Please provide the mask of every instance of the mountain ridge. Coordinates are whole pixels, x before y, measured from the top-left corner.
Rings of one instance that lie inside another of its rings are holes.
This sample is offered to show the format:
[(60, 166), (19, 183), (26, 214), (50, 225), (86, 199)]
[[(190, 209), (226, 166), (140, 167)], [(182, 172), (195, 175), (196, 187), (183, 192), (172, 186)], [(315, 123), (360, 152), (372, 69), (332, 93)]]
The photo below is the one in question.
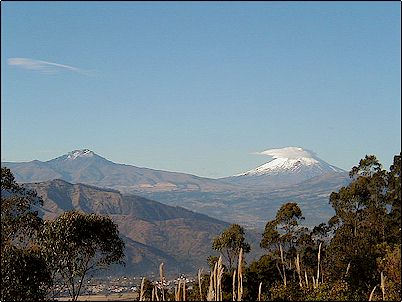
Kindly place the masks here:
[(78, 210), (88, 213), (95, 213), (109, 216), (118, 224), (120, 233), (125, 240), (127, 247), (126, 268), (120, 268), (121, 272), (138, 274), (157, 272), (160, 263), (164, 262), (168, 271), (172, 272), (194, 272), (201, 267), (208, 268), (206, 258), (213, 253), (211, 246), (212, 239), (228, 226), (227, 222), (182, 208), (167, 205), (135, 195), (124, 195), (114, 190), (106, 190), (83, 184), (72, 184), (62, 180), (58, 179), (45, 182), (29, 183), (23, 185), (28, 188), (34, 189), (44, 201), (43, 206), (34, 207), (44, 219), (54, 219), (65, 211)]
[(10, 168), (19, 183), (39, 182), (57, 179), (62, 179), (68, 182), (89, 184), (105, 188), (112, 188), (120, 191), (126, 193), (141, 191), (205, 191), (228, 190), (235, 190), (234, 186), (221, 181), (184, 173), (159, 170), (112, 162), (98, 155), (94, 152), (88, 149), (83, 149), (79, 150), (75, 150), (63, 155), (47, 161), (40, 161), (36, 160), (27, 162), (2, 162), (1, 165)]

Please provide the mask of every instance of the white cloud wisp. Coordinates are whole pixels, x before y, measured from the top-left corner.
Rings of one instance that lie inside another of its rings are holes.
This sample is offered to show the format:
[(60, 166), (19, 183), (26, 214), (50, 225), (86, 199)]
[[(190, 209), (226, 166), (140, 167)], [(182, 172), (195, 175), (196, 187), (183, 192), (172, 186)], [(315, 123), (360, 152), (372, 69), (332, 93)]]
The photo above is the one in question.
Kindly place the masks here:
[(88, 74), (88, 71), (75, 67), (67, 65), (39, 60), (36, 60), (28, 58), (8, 58), (8, 65), (22, 68), (30, 70), (33, 70), (45, 73), (56, 73), (61, 70), (67, 70), (78, 73), (83, 74)]

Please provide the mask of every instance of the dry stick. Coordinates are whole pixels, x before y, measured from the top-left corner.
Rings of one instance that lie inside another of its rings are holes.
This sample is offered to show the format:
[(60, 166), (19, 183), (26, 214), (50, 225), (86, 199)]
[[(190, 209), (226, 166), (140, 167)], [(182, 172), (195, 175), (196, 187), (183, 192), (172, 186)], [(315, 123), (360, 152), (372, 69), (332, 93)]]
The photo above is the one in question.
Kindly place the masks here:
[(202, 285), (201, 280), (202, 268), (198, 270), (198, 278), (199, 288), (200, 296), (200, 300), (202, 300), (202, 292), (201, 283)]
[(215, 301), (219, 301), (220, 296), (221, 282), (221, 278), (220, 274), (222, 265), (222, 259), (223, 258), (219, 257), (218, 262), (216, 273), (216, 286), (215, 297)]
[(175, 285), (174, 289), (175, 301), (178, 301), (179, 300), (177, 288)]
[(145, 277), (142, 278), (142, 279), (140, 291), (140, 296), (139, 301), (143, 301), (144, 291), (144, 285)]
[(283, 269), (283, 279), (285, 287), (286, 287), (286, 275), (284, 261), (283, 254), (283, 250), (281, 244), (280, 245), (280, 252), (281, 258)]
[(184, 279), (183, 282), (183, 301), (186, 301), (186, 283)]
[(214, 301), (217, 301), (217, 286), (218, 288), (217, 283), (218, 283), (217, 276), (218, 262), (215, 263), (214, 272)]
[(155, 300), (154, 293), (155, 295), (154, 291), (155, 293), (155, 288), (153, 288), (152, 291), (152, 296), (151, 301), (155, 301)]
[(236, 301), (236, 292), (235, 288), (236, 289), (235, 285), (236, 277), (236, 270), (235, 268), (233, 274), (232, 293), (232, 301)]
[(307, 274), (306, 270), (305, 269), (305, 274), (306, 286), (308, 289), (309, 286)]
[(368, 301), (372, 301), (372, 298), (375, 290), (377, 286), (377, 284), (373, 289), (370, 294), (369, 299)]
[(242, 269), (243, 255), (243, 249), (241, 248), (240, 250), (238, 262), (238, 288), (237, 301), (242, 301), (243, 287)]
[[(222, 281), (220, 281), (220, 297), (220, 301), (223, 301), (223, 296), (222, 285)], [(222, 266), (220, 277), (220, 280), (221, 280), (223, 275), (224, 269)]]
[(176, 288), (175, 286), (175, 299), (176, 301), (180, 301), (180, 297), (181, 285), (181, 281), (183, 280), (179, 279), (177, 286)]
[(261, 294), (262, 282), (260, 282), (259, 287), (258, 297), (258, 301), (261, 301)]
[(344, 277), (346, 277), (349, 271), (351, 264), (351, 262), (349, 262), (347, 267), (346, 272)]
[(159, 301), (158, 290), (156, 283), (155, 285), (155, 293), (156, 301)]
[(219, 273), (219, 300), (220, 301), (224, 300), (223, 299), (222, 283), (222, 278), (224, 269), (223, 268), (222, 266)]
[(296, 268), (299, 278), (299, 285), (302, 289), (302, 280), (300, 266), (300, 260), (299, 255), (298, 253), (295, 261)]
[(319, 283), (320, 267), (320, 263), (321, 249), (322, 241), (319, 245), (318, 256), (318, 260), (317, 275), (316, 282), (316, 286), (317, 288)]
[(212, 301), (214, 300), (214, 296), (213, 283), (214, 285), (213, 276), (213, 271), (211, 271), (210, 276), (210, 282), (208, 290), (207, 299), (207, 301)]
[(219, 283), (218, 290), (219, 294), (217, 296), (217, 301), (222, 301), (223, 292), (222, 291), (222, 278), (224, 270), (222, 262), (222, 258), (220, 256), (220, 259), (218, 261), (218, 272), (217, 270), (218, 278), (218, 285)]
[(381, 272), (381, 288), (383, 297), (383, 301), (385, 301), (385, 282), (386, 278), (383, 274), (383, 272)]
[(184, 280), (180, 278), (178, 285), (178, 295), (179, 301), (183, 301), (184, 299), (184, 293), (182, 289), (182, 286), (181, 286), (184, 281)]
[(164, 289), (164, 285), (163, 280), (164, 282), (164, 277), (163, 270), (164, 264), (163, 261), (160, 265), (159, 269), (160, 275), (161, 288), (162, 292), (162, 300), (165, 301)]
[(316, 288), (316, 284), (314, 276), (312, 276), (313, 286), (313, 288)]
[(213, 272), (211, 271), (209, 288), (208, 291), (207, 297), (207, 301), (218, 301), (222, 300), (223, 293), (222, 292), (221, 285), (221, 281), (224, 269), (222, 263), (222, 259), (221, 255), (216, 263), (215, 263)]

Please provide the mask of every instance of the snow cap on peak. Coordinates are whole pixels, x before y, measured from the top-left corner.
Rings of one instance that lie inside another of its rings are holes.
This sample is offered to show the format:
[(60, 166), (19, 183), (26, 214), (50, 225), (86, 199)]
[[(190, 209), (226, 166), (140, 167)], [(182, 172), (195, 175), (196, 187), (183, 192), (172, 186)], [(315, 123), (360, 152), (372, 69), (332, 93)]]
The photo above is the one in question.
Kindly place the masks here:
[(90, 157), (94, 155), (94, 152), (88, 149), (79, 149), (81, 150), (76, 150), (69, 152), (66, 159), (70, 159), (71, 160), (75, 159), (79, 157)]
[(261, 152), (257, 152), (257, 154), (266, 155), (270, 156), (275, 159), (281, 158), (288, 159), (310, 158), (315, 158), (316, 154), (310, 150), (306, 150), (302, 148), (298, 147), (284, 147), (286, 148), (273, 149), (269, 149)]

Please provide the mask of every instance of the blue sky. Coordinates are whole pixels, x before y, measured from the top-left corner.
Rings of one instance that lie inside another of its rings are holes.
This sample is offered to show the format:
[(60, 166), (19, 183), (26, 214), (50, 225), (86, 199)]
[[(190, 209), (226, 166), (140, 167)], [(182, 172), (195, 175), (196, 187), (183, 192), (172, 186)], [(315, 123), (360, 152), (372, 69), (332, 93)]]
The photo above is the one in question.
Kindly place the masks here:
[(298, 146), (315, 151), (324, 160), (348, 171), (366, 154), (375, 154), (387, 169), (401, 147), (401, 27), (400, 2), (180, 2), (109, 2), (2, 2), (1, 9), (1, 161), (48, 160), (75, 149), (88, 148), (115, 162), (211, 177), (222, 177), (246, 171), (271, 159), (254, 153), (273, 148)]

